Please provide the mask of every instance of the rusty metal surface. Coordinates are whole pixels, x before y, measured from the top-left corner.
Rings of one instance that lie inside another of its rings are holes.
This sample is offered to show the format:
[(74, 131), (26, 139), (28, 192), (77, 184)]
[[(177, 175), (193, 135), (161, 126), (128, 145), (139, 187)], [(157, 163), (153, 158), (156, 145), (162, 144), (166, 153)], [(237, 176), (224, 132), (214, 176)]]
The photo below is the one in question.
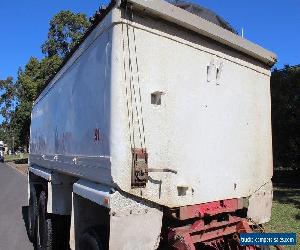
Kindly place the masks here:
[[(243, 208), (243, 202), (236, 199), (232, 199), (226, 201), (212, 202), (205, 204), (196, 205), (179, 208), (179, 214), (178, 219), (183, 219), (186, 221), (181, 221), (182, 225), (172, 226), (168, 228), (168, 241), (170, 245), (179, 250), (190, 249), (199, 249), (195, 247), (201, 243), (204, 246), (210, 246), (214, 247), (219, 246), (215, 249), (229, 249), (232, 244), (234, 249), (245, 249), (239, 243), (239, 233), (248, 233), (253, 232), (246, 218), (240, 217), (238, 211)], [(224, 244), (226, 248), (223, 248)]]
[(132, 172), (131, 185), (133, 188), (136, 187), (145, 187), (147, 182), (148, 182), (148, 155), (145, 148), (135, 148), (133, 149), (132, 150)]
[(222, 221), (212, 220), (210, 223), (206, 224), (203, 220), (199, 220), (190, 225), (185, 226), (176, 228), (172, 228), (169, 232), (168, 237), (170, 244), (176, 248), (174, 249), (196, 249), (195, 246), (196, 243), (201, 243), (205, 245), (212, 245), (216, 244), (220, 241), (223, 241), (227, 239), (227, 236), (231, 235), (230, 238), (236, 241), (236, 246), (241, 248), (238, 241), (238, 234), (247, 232), (248, 233), (252, 232), (252, 230), (245, 219), (239, 217), (233, 216), (229, 216), (228, 220)]

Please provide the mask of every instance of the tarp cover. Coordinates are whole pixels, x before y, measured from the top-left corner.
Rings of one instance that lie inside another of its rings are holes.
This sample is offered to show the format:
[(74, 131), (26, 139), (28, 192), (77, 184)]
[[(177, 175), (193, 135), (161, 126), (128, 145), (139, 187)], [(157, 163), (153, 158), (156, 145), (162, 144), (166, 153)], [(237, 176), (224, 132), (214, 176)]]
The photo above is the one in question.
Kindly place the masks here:
[(196, 15), (201, 17), (206, 20), (215, 24), (221, 27), (234, 33), (236, 33), (236, 32), (232, 26), (225, 20), (221, 17), (212, 11), (201, 6), (200, 5), (181, 0), (168, 0), (168, 2), (189, 12)]

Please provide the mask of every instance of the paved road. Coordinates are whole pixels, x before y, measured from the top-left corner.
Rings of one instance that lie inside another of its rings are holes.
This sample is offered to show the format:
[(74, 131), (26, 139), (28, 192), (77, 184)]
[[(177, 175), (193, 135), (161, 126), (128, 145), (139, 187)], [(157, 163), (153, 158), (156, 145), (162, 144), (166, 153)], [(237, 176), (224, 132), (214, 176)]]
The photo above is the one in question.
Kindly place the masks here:
[(4, 164), (0, 163), (0, 250), (33, 250), (33, 246), (29, 241), (27, 237), (25, 226), (22, 213), (26, 208), (22, 206), (27, 206), (27, 178), (20, 173)]

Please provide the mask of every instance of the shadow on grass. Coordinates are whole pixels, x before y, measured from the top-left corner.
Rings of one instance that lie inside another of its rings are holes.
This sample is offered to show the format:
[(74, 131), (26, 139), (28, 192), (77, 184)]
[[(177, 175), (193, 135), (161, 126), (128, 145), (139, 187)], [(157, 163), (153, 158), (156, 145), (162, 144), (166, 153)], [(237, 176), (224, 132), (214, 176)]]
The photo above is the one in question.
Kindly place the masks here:
[(274, 171), (272, 180), (275, 186), (286, 188), (300, 188), (300, 170), (277, 170), (275, 169)]
[(17, 164), (27, 164), (28, 162), (28, 158), (24, 158), (22, 159), (18, 159), (14, 160), (14, 163)]
[(290, 204), (297, 208), (299, 211), (299, 213), (295, 215), (295, 220), (300, 220), (300, 172), (299, 170), (274, 170), (273, 182), (274, 186), (273, 195), (273, 200), (284, 204)]

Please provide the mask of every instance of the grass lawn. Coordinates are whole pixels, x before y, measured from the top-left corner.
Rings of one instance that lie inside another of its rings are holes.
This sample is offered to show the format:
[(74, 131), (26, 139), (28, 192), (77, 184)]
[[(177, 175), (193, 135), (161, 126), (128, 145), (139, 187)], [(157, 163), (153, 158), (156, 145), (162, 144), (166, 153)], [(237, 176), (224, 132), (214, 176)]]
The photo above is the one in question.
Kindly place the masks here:
[(18, 160), (24, 159), (28, 158), (28, 154), (22, 154), (18, 155), (4, 155), (4, 161), (6, 162)]
[(295, 248), (295, 246), (289, 247), (284, 247), (287, 249), (295, 249), (300, 250), (300, 191), (300, 187), (294, 188), (287, 188), (285, 185), (280, 187), (274, 187), (274, 192), (272, 213), (272, 217), (270, 222), (266, 226), (266, 231), (271, 232), (292, 232), (297, 233), (297, 244)]

